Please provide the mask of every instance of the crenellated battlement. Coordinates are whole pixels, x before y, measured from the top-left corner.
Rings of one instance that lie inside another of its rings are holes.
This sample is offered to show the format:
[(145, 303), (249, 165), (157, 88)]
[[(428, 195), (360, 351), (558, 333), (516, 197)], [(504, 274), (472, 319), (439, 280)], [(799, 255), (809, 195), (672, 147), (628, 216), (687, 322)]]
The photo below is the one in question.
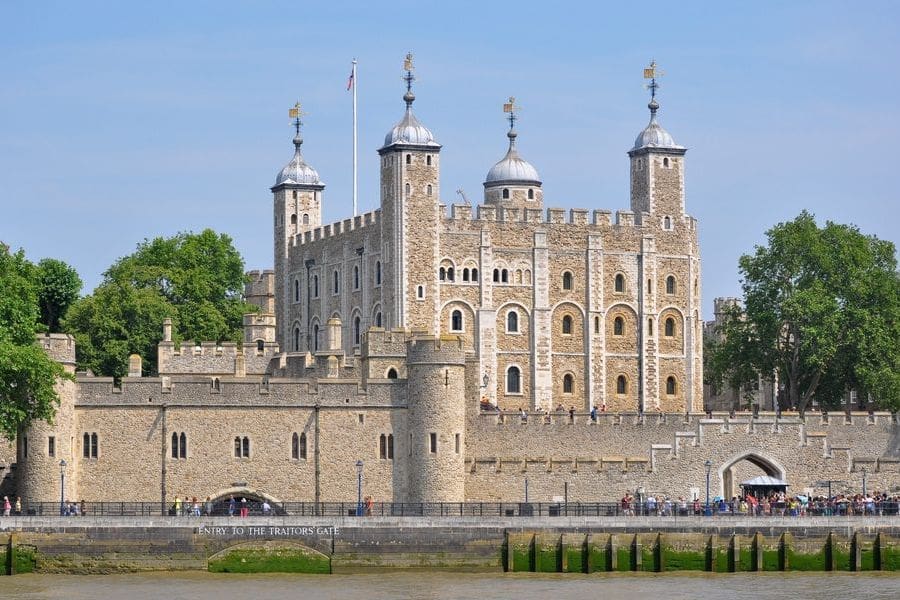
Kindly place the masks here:
[(292, 239), (292, 246), (303, 245), (338, 236), (354, 231), (369, 227), (374, 227), (380, 225), (381, 213), (380, 208), (373, 211), (347, 219), (329, 224), (295, 235)]
[(75, 361), (75, 342), (74, 337), (68, 334), (54, 333), (39, 334), (35, 336), (36, 342), (52, 359), (65, 365), (74, 365)]
[(254, 345), (237, 344), (232, 342), (217, 343), (208, 341), (197, 343), (191, 340), (183, 341), (180, 345), (164, 340), (158, 344), (158, 371), (161, 376), (181, 374), (193, 374), (215, 376), (221, 376), (234, 374), (259, 375), (266, 373), (269, 362), (278, 354), (278, 346), (270, 342), (264, 343), (261, 349)]
[[(447, 212), (445, 205), (441, 205), (443, 219), (447, 225), (487, 222), (522, 223), (556, 225), (575, 225), (592, 227), (600, 229), (609, 229), (613, 227), (641, 227), (634, 212), (627, 210), (618, 210), (614, 212), (609, 210), (574, 208), (569, 209), (557, 208), (540, 209), (536, 208), (515, 208), (490, 205), (478, 205), (474, 207), (467, 204), (452, 204)], [(696, 231), (696, 219), (686, 216), (686, 223), (690, 231)], [(641, 222), (650, 222), (650, 215), (644, 214)]]

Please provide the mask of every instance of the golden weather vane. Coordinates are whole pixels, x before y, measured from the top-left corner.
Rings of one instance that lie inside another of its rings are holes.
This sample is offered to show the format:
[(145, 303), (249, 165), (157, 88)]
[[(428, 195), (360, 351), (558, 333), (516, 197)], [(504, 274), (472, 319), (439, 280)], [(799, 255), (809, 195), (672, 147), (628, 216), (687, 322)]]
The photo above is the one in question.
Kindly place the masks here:
[(650, 65), (642, 70), (644, 79), (650, 79), (650, 83), (645, 84), (645, 88), (651, 90), (651, 99), (655, 99), (656, 90), (661, 86), (656, 80), (659, 77), (661, 77), (665, 74), (662, 70), (658, 69), (658, 65), (656, 64), (655, 60), (651, 60)]
[(503, 104), (503, 112), (508, 114), (510, 116), (507, 117), (510, 123), (510, 129), (514, 128), (514, 124), (517, 119), (516, 111), (522, 110), (520, 106), (516, 105), (514, 96), (509, 96), (508, 101)]
[(289, 119), (293, 120), (294, 125), (298, 136), (299, 132), (301, 123), (301, 117), (307, 115), (308, 113), (303, 112), (300, 101), (298, 100), (293, 107), (289, 109)]
[(411, 93), (412, 82), (415, 80), (415, 76), (413, 74), (414, 67), (413, 62), (413, 56), (411, 52), (408, 52), (404, 60), (403, 69), (406, 73), (402, 78), (406, 82), (407, 86), (407, 92)]

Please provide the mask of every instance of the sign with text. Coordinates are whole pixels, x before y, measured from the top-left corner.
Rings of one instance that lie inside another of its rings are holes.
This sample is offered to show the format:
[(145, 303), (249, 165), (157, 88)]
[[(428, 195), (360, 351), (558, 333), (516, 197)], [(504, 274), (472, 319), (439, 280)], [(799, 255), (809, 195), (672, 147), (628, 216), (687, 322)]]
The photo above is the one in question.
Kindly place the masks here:
[(250, 537), (273, 538), (308, 538), (333, 537), (339, 535), (339, 528), (332, 526), (270, 526), (266, 525), (254, 526), (202, 526), (197, 528), (197, 534), (212, 537)]

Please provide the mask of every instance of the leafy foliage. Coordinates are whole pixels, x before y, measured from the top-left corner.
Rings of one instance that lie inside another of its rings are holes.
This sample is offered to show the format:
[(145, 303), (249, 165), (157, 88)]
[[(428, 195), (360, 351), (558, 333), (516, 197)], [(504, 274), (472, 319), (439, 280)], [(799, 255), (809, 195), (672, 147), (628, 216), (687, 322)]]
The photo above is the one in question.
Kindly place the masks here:
[(26, 260), (22, 251), (12, 255), (7, 248), (0, 243), (0, 432), (10, 439), (14, 439), (18, 430), (34, 419), (52, 420), (59, 399), (54, 386), (58, 379), (71, 377), (60, 364), (54, 361), (35, 344), (35, 334), (40, 314), (38, 303), (38, 287), (35, 283), (37, 268)]
[(127, 356), (133, 352), (142, 355), (145, 374), (152, 373), (156, 367), (156, 346), (162, 337), (162, 320), (169, 316), (173, 321), (173, 336), (176, 341), (183, 339), (223, 341), (240, 341), (242, 334), (242, 315), (257, 310), (241, 298), (245, 280), (243, 260), (233, 245), (230, 237), (208, 229), (198, 234), (181, 233), (169, 238), (160, 237), (142, 242), (133, 254), (119, 259), (104, 274), (104, 279), (93, 294), (78, 301), (70, 309), (64, 324), (76, 337), (79, 366), (105, 375), (124, 376), (127, 372)]
[(732, 312), (723, 327), (724, 340), (714, 347), (710, 363), (713, 378), (736, 387), (753, 380), (759, 374), (776, 373), (785, 391), (785, 404), (802, 412), (814, 397), (822, 406), (836, 405), (848, 388), (872, 394), (882, 407), (893, 410), (900, 408), (900, 288), (894, 244), (860, 233), (856, 227), (829, 222), (819, 229), (812, 215), (804, 211), (794, 221), (778, 224), (767, 232), (768, 246), (756, 246), (755, 253), (740, 258), (745, 310)]
[(60, 320), (65, 314), (69, 306), (77, 299), (83, 284), (75, 269), (64, 262), (56, 259), (43, 259), (37, 264), (36, 277), (38, 300), (41, 313), (41, 322), (46, 325), (50, 332), (60, 332)]

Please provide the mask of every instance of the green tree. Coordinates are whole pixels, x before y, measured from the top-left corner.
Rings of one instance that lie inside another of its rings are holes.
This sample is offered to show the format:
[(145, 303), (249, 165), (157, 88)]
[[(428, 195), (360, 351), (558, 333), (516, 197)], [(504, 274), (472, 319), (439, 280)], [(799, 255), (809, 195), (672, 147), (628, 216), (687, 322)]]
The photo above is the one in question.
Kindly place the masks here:
[(48, 327), (49, 332), (60, 332), (60, 320), (65, 314), (69, 306), (77, 299), (83, 284), (75, 269), (64, 262), (56, 259), (43, 259), (37, 264), (36, 277), (38, 299), (41, 315), (41, 322)]
[(813, 398), (826, 407), (840, 402), (843, 393), (852, 388), (872, 394), (883, 409), (900, 410), (900, 282), (893, 243), (862, 234), (856, 227), (829, 222), (820, 229), (812, 215), (804, 211), (793, 221), (778, 224), (767, 232), (768, 245), (756, 247), (754, 254), (742, 256), (739, 262), (744, 296), (744, 311), (733, 311), (722, 328), (723, 340), (715, 345), (710, 363), (714, 378), (737, 387), (752, 380), (759, 373), (777, 373), (786, 394), (787, 404), (803, 412)]
[(14, 439), (19, 429), (35, 419), (52, 420), (59, 401), (54, 385), (61, 378), (71, 378), (59, 363), (54, 361), (36, 345), (34, 338), (40, 313), (37, 288), (35, 281), (36, 268), (26, 260), (22, 251), (12, 255), (6, 246), (0, 243), (0, 432), (10, 439)]
[(147, 240), (138, 245), (135, 253), (117, 260), (104, 274), (104, 279), (93, 294), (73, 303), (63, 323), (76, 337), (79, 366), (105, 375), (124, 376), (127, 372), (127, 356), (133, 352), (142, 355), (145, 375), (156, 371), (156, 346), (162, 337), (162, 320), (167, 317), (173, 318), (173, 336), (176, 342), (182, 339), (222, 341), (240, 341), (242, 337), (242, 318), (244, 313), (256, 311), (256, 307), (243, 301), (242, 295), (245, 278), (243, 261), (229, 236), (207, 229), (200, 233), (180, 233), (172, 237)]

